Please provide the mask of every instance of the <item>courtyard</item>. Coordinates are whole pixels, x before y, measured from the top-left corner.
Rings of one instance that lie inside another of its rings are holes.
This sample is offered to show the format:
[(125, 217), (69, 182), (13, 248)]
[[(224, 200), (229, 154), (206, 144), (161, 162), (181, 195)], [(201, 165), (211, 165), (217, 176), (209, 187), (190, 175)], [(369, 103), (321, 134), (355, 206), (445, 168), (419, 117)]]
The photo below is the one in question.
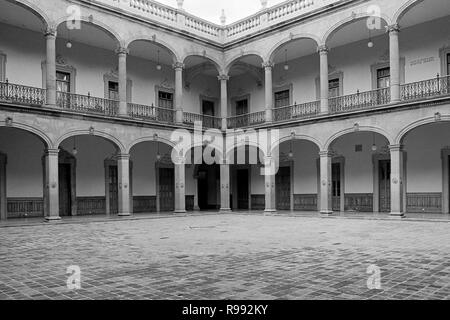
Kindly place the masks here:
[[(256, 214), (203, 214), (197, 215), (134, 219), (93, 221), (88, 219), (70, 223), (15, 225), (0, 228), (0, 299), (149, 299), (153, 300), (192, 299), (204, 300), (215, 299), (255, 299), (260, 300), (291, 299), (450, 299), (450, 235), (448, 222), (333, 218), (279, 215), (267, 216)], [(81, 271), (81, 289), (69, 290), (66, 283), (69, 276), (66, 272), (69, 266), (78, 266)], [(367, 281), (371, 275), (366, 272), (372, 264), (381, 270), (381, 290), (368, 290)]]

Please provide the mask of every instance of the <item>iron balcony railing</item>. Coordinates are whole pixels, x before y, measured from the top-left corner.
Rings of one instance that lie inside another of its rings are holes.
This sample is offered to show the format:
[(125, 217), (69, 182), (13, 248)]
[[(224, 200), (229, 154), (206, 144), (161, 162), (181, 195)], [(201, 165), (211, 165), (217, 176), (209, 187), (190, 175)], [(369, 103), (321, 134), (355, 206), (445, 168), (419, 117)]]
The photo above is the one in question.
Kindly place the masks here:
[(349, 112), (358, 110), (367, 109), (391, 103), (390, 102), (390, 87), (370, 91), (362, 92), (358, 92), (354, 94), (332, 98), (329, 99), (329, 109), (331, 114), (338, 113)]
[(214, 129), (221, 129), (221, 123), (222, 119), (217, 117), (206, 115), (197, 114), (193, 113), (185, 112), (183, 114), (183, 123), (188, 125), (192, 125), (192, 126), (197, 122), (201, 122), (203, 128)]
[(22, 104), (37, 105), (44, 105), (46, 102), (46, 90), (44, 89), (26, 86), (10, 83), (8, 81), (4, 82), (0, 82), (0, 101), (10, 103)]
[(259, 111), (261, 112), (252, 113), (241, 115), (230, 117), (227, 120), (227, 124), (228, 128), (232, 129), (241, 128), (248, 126), (250, 126), (264, 123), (266, 119), (265, 116), (265, 111)]
[(56, 106), (64, 110), (67, 110), (79, 113), (84, 113), (97, 114), (111, 116), (116, 116), (118, 112), (119, 105), (119, 101), (105, 99), (96, 97), (93, 97), (89, 95), (82, 95), (70, 93), (62, 92), (57, 92), (57, 99)]
[(439, 74), (436, 78), (407, 84), (401, 86), (401, 99), (404, 101), (422, 100), (423, 99), (436, 97), (450, 95), (450, 76), (439, 77)]
[(128, 103), (128, 114), (131, 118), (138, 119), (146, 121), (150, 121), (166, 123), (174, 123), (176, 115), (176, 111), (172, 109), (169, 109), (152, 106), (142, 105), (140, 104)]
[(312, 117), (320, 113), (320, 101), (310, 102), (301, 104), (297, 104), (290, 106), (275, 108), (273, 111), (273, 118), (275, 122), (283, 121), (287, 121), (297, 119)]

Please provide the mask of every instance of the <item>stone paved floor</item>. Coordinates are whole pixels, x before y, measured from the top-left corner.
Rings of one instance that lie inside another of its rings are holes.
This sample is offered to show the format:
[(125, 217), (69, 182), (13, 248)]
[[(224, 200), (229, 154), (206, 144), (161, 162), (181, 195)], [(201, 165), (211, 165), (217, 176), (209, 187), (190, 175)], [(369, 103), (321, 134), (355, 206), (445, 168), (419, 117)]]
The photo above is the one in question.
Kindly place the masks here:
[[(11, 227), (0, 229), (0, 299), (311, 299), (450, 299), (450, 224), (443, 222), (426, 222), (344, 219), (331, 219), (312, 217), (241, 215), (230, 214), (152, 219)], [(77, 264), (81, 269), (81, 290), (69, 291), (66, 286), (66, 267)], [(366, 269), (373, 264), (381, 268), (381, 290), (368, 290)]]

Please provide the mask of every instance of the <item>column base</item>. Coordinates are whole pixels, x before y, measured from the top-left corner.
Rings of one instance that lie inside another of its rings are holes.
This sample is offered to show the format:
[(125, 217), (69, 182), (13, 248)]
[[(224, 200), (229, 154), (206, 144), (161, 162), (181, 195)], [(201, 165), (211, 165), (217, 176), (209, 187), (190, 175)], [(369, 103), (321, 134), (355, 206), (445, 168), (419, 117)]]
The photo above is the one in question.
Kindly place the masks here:
[(45, 107), (51, 108), (55, 108), (56, 106), (56, 104), (45, 104)]
[(264, 211), (264, 215), (265, 215), (269, 216), (274, 214), (278, 212), (277, 211), (276, 209), (267, 209)]
[(230, 208), (222, 208), (218, 211), (221, 213), (228, 213), (232, 212), (232, 209)]
[(133, 215), (130, 213), (119, 213), (118, 216), (121, 217), (129, 217)]
[(328, 217), (333, 215), (334, 212), (333, 211), (329, 211), (323, 210), (325, 211), (320, 211), (320, 215), (322, 216), (326, 216), (324, 217), (328, 216)]
[(51, 216), (49, 217), (45, 217), (45, 222), (57, 222), (62, 220), (61, 217), (57, 216)]
[(406, 218), (404, 213), (398, 212), (391, 212), (389, 215), (390, 218), (393, 219), (402, 219)]
[(174, 213), (177, 214), (185, 214), (188, 212), (185, 210), (175, 210)]

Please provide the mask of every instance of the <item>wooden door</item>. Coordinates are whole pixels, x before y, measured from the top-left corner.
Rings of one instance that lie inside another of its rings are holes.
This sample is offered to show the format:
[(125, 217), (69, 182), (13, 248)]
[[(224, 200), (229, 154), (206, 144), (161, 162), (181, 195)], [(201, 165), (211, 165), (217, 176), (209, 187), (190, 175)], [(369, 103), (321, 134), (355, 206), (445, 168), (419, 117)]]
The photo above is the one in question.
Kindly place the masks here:
[(109, 188), (110, 210), (110, 214), (118, 214), (118, 167), (116, 166), (109, 166)]
[(61, 217), (67, 216), (71, 216), (71, 209), (72, 205), (71, 196), (71, 168), (70, 164), (59, 164), (59, 173), (58, 171), (59, 177), (59, 213)]
[(291, 210), (291, 172), (290, 167), (281, 167), (278, 172), (276, 176), (276, 201), (278, 210)]
[(248, 169), (238, 169), (237, 172), (237, 201), (238, 209), (241, 210), (248, 210), (249, 208), (249, 173)]
[(332, 165), (332, 207), (333, 211), (335, 211), (340, 212), (341, 208), (340, 206), (341, 200), (341, 164), (339, 163), (335, 163), (333, 164)]
[(174, 197), (175, 193), (175, 184), (174, 169), (170, 168), (159, 168), (159, 187), (160, 207), (160, 211), (167, 212), (174, 211), (175, 209)]
[[(246, 99), (242, 100), (236, 101), (236, 116), (242, 116), (247, 114), (249, 113), (248, 106), (248, 101), (249, 100)], [(248, 125), (248, 117), (239, 117), (237, 125), (241, 127)]]
[(203, 100), (202, 105), (202, 114), (206, 116), (207, 117), (203, 117), (203, 123), (204, 127), (213, 127), (213, 119), (209, 117), (211, 117), (215, 115), (215, 113), (214, 102), (205, 100)]
[(380, 212), (391, 212), (391, 187), (390, 183), (391, 175), (391, 160), (380, 160), (379, 163), (379, 208)]

